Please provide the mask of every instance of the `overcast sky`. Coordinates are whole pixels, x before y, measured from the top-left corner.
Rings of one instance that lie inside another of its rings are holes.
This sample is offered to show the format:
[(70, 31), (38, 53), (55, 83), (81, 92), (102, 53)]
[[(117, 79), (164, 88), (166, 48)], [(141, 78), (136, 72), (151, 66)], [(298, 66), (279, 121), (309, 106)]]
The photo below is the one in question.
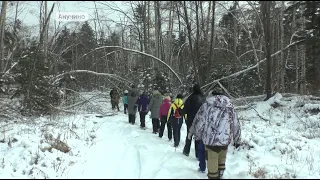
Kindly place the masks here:
[[(88, 18), (94, 18), (95, 13), (95, 5), (93, 1), (48, 1), (48, 14), (54, 2), (55, 3), (55, 7), (50, 20), (51, 20), (50, 24), (51, 28), (54, 24), (55, 18), (57, 12), (79, 12), (88, 13), (90, 17)], [(33, 26), (32, 31), (33, 36), (38, 33), (39, 26), (40, 6), (40, 1), (19, 1), (18, 19), (22, 21), (24, 25)], [(103, 16), (114, 21), (119, 21), (119, 12), (112, 11), (105, 6), (100, 3), (101, 2), (109, 4), (113, 6), (116, 6), (123, 10), (128, 6), (123, 6), (124, 2), (120, 1), (95, 1), (98, 9), (99, 17)], [(16, 10), (16, 6), (9, 3), (7, 11), (7, 17), (9, 21), (13, 22)], [(63, 21), (61, 25), (65, 24)], [(111, 25), (110, 21), (108, 24)]]
[[(48, 1), (48, 10), (49, 12), (52, 6), (54, 2), (55, 3), (56, 3), (52, 16), (54, 18), (56, 13), (60, 11), (61, 12), (82, 12), (87, 13), (91, 15), (94, 15), (95, 7), (95, 5), (93, 1)], [(18, 18), (22, 20), (24, 24), (29, 25), (38, 25), (39, 23), (39, 16), (40, 2), (38, 1), (20, 1), (19, 7), (20, 11), (18, 15)], [(8, 12), (8, 16), (13, 17), (14, 17), (15, 11), (15, 7), (9, 5)], [(125, 6), (121, 6), (123, 2), (119, 1), (109, 2), (105, 1), (104, 3), (107, 3), (111, 5), (116, 5), (121, 8)], [(113, 12), (109, 10), (107, 14), (108, 14), (108, 17), (113, 18), (117, 18), (119, 13), (115, 12)], [(103, 10), (99, 8), (102, 8), (101, 4), (97, 1), (97, 6), (99, 10)]]
[[(94, 18), (95, 13), (95, 3), (92, 1), (48, 1), (48, 10), (49, 12), (54, 2), (56, 4), (53, 13), (51, 17), (49, 31), (53, 29), (54, 25), (55, 17), (57, 12), (78, 12), (87, 13), (91, 16), (88, 18)], [(31, 31), (33, 35), (39, 34), (39, 20), (40, 12), (39, 14), (40, 8), (40, 1), (19, 1), (19, 8), (18, 19), (22, 20), (23, 24), (29, 26), (34, 26)], [(116, 9), (120, 9), (119, 8), (123, 11), (127, 11), (128, 5), (124, 5), (125, 1), (95, 1), (98, 9), (99, 17), (104, 17), (100, 19), (106, 19), (119, 22), (120, 18), (124, 18), (124, 14), (120, 13), (116, 11), (112, 10), (105, 5), (101, 4), (104, 3), (112, 6)], [(12, 22), (15, 15), (15, 10), (16, 6), (9, 3), (8, 7), (7, 16)], [(104, 28), (103, 23), (110, 25), (115, 24), (110, 22), (100, 21), (100, 22)], [(167, 23), (164, 20), (162, 26), (165, 31)], [(216, 21), (220, 21), (219, 20), (220, 13), (217, 13)], [(89, 22), (93, 28), (94, 26), (93, 21)], [(61, 25), (65, 24), (63, 21)], [(222, 3), (227, 3), (226, 1)]]

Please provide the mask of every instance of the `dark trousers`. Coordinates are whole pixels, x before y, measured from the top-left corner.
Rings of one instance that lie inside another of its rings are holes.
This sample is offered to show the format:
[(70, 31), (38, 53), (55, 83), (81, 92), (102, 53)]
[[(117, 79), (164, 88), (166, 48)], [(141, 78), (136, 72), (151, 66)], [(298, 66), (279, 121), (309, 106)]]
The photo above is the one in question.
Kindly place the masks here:
[(159, 119), (155, 118), (152, 118), (153, 131), (154, 133), (158, 132), (158, 130), (160, 127), (160, 123)]
[(113, 111), (116, 107), (119, 112), (120, 110), (118, 103), (116, 102), (111, 101), (112, 109)]
[[(184, 150), (183, 149), (184, 154), (188, 154), (189, 156), (191, 145), (192, 140), (192, 136), (191, 135), (191, 140), (188, 139), (189, 130), (191, 126), (192, 125), (187, 125), (187, 134), (185, 143)], [(195, 141), (194, 140), (195, 148), (195, 154), (196, 158), (198, 158), (198, 154), (197, 156), (198, 150), (197, 152), (198, 147), (198, 143)]]
[(145, 127), (145, 122), (146, 112), (139, 112), (140, 118), (140, 127)]
[(128, 104), (124, 104), (124, 112), (126, 115), (128, 108)]
[(198, 148), (197, 149), (197, 153), (199, 162), (199, 166), (201, 171), (205, 171), (206, 169), (206, 153), (205, 146), (202, 141), (197, 141), (196, 143)]
[(136, 118), (134, 114), (129, 114), (128, 118), (129, 116), (129, 123), (134, 124), (135, 124), (135, 118)]
[(178, 118), (172, 118), (173, 133), (174, 141), (174, 145), (177, 146), (178, 146), (180, 142), (181, 132), (181, 127), (183, 123), (183, 119), (182, 118), (176, 119)]
[(165, 127), (165, 126), (167, 122), (168, 137), (170, 141), (172, 138), (172, 126), (170, 120), (168, 123), (167, 120), (167, 116), (161, 116), (160, 122), (161, 122), (159, 134), (159, 137), (162, 137), (163, 135), (163, 134)]

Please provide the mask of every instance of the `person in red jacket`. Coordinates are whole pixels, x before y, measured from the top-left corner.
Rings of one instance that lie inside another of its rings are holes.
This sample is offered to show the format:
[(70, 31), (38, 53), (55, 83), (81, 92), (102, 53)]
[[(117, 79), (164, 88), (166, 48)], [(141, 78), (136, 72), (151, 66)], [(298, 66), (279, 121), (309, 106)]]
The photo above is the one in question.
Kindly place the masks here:
[(170, 96), (166, 96), (168, 97), (165, 97), (160, 107), (159, 114), (161, 124), (160, 126), (159, 137), (162, 138), (166, 123), (167, 123), (168, 136), (169, 140), (169, 142), (172, 138), (172, 126), (170, 122), (167, 122), (167, 117), (169, 109), (171, 105), (171, 100)]

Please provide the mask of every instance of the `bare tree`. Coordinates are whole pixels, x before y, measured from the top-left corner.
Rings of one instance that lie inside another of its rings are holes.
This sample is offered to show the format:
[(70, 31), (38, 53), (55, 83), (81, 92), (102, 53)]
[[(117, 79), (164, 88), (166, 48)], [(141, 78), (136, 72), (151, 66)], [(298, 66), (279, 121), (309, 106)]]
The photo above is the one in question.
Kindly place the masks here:
[(266, 72), (267, 70), (266, 85), (265, 89), (266, 91), (266, 95), (267, 95), (266, 99), (269, 99), (272, 95), (272, 66), (271, 47), (271, 36), (270, 21), (271, 1), (259, 1), (261, 6), (260, 5), (262, 18), (263, 23), (263, 27), (265, 36), (265, 48), (267, 63), (267, 67)]
[(1, 13), (0, 22), (0, 57), (1, 65), (0, 70), (3, 71), (4, 69), (5, 60), (4, 59), (5, 51), (4, 53), (5, 44), (4, 46), (5, 25), (6, 15), (7, 5), (8, 1), (2, 1)]
[(209, 69), (213, 68), (214, 54), (214, 43), (215, 37), (214, 39), (215, 33), (215, 11), (216, 1), (212, 1), (212, 11), (211, 28), (211, 34), (210, 41), (209, 58), (209, 66), (208, 64)]
[[(306, 49), (304, 44), (303, 44), (301, 45), (300, 46), (300, 51), (299, 51), (301, 62), (301, 75), (300, 86), (300, 90), (301, 94), (305, 94), (306, 92), (306, 58), (305, 49)], [(299, 10), (300, 14), (300, 22), (301, 26), (300, 29), (302, 32), (305, 28), (305, 27), (306, 20), (303, 14), (304, 10), (304, 6), (302, 5), (301, 5)]]
[[(44, 31), (44, 60), (46, 64), (48, 60), (48, 31), (50, 22), (49, 21), (50, 19), (48, 19), (48, 24), (48, 25), (43, 28), (45, 28)], [(44, 6), (45, 13), (44, 15), (46, 19), (48, 18), (49, 18), (48, 15), (48, 8), (47, 1), (44, 1), (45, 5)]]
[(196, 65), (194, 56), (192, 52), (193, 52), (192, 39), (192, 34), (191, 36), (192, 32), (191, 25), (189, 21), (188, 10), (187, 11), (187, 6), (185, 1), (183, 1), (184, 14), (184, 18), (187, 28), (188, 32), (188, 36), (190, 51), (190, 56), (192, 60), (194, 70), (195, 78), (198, 83), (200, 82), (200, 79), (198, 73), (197, 67)]
[[(280, 86), (280, 90), (281, 92), (285, 92), (285, 73), (286, 69), (285, 66), (284, 55), (283, 51), (281, 51), (280, 56)], [(284, 24), (283, 26), (284, 11), (285, 5), (283, 0), (281, 3), (280, 21), (280, 44), (281, 50), (283, 50), (284, 44)]]

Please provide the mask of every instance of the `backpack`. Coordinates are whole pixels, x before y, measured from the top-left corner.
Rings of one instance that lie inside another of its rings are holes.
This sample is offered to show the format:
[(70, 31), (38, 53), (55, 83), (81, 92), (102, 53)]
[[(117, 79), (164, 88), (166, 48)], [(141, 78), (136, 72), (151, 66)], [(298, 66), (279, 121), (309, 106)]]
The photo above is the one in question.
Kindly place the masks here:
[(174, 105), (176, 106), (176, 110), (174, 111), (174, 115), (173, 116), (178, 119), (183, 117), (184, 113), (183, 115), (183, 111), (180, 106), (179, 108), (175, 103)]

